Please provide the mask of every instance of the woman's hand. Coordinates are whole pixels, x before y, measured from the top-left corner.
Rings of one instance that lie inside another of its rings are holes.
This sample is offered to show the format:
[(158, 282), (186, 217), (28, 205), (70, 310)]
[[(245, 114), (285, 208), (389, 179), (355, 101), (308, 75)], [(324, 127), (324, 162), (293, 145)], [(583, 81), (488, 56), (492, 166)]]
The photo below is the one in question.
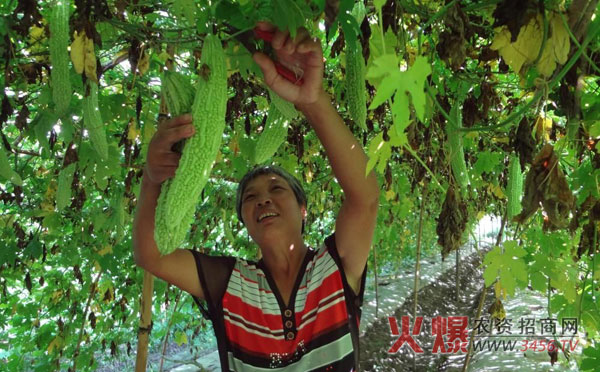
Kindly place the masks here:
[(166, 121), (161, 124), (151, 140), (148, 149), (146, 162), (145, 173), (151, 183), (160, 184), (169, 178), (174, 177), (181, 155), (172, 150), (172, 146), (180, 140), (191, 137), (195, 131), (192, 121), (191, 115), (185, 114)]
[(323, 90), (322, 84), (324, 65), (322, 48), (319, 39), (312, 39), (306, 29), (302, 28), (298, 29), (296, 37), (292, 39), (288, 31), (280, 31), (272, 24), (265, 22), (259, 22), (256, 27), (261, 30), (275, 32), (271, 43), (279, 62), (286, 66), (294, 67), (303, 71), (302, 77), (304, 82), (300, 87), (287, 80), (277, 72), (273, 61), (266, 54), (258, 52), (253, 55), (254, 61), (259, 65), (263, 72), (266, 85), (283, 98), (296, 105), (305, 105), (315, 103), (318, 99)]

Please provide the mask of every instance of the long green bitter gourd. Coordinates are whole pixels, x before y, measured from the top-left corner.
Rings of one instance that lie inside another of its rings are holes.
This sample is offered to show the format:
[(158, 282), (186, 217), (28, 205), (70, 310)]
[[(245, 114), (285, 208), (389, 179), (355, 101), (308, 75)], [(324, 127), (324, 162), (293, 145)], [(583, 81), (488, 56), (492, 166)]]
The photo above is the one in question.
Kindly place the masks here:
[(195, 135), (187, 139), (179, 164), (166, 196), (166, 223), (172, 229), (183, 223), (189, 226), (193, 217), (193, 210), (190, 204), (195, 206), (206, 183), (219, 149), (224, 131), (227, 96), (227, 76), (225, 55), (219, 37), (209, 34), (205, 39), (201, 56), (202, 71), (208, 71), (207, 75), (199, 78), (196, 92), (191, 110), (195, 129)]
[(71, 163), (66, 167), (61, 170), (58, 177), (58, 183), (56, 197), (56, 206), (58, 211), (62, 211), (66, 207), (68, 206), (71, 200), (72, 192), (71, 187), (76, 167), (76, 163)]
[(194, 99), (195, 90), (187, 77), (177, 72), (167, 70), (165, 71), (161, 80), (163, 91), (163, 95), (170, 113), (172, 117), (176, 117), (186, 113), (190, 112)]
[(450, 120), (447, 122), (445, 127), (448, 140), (448, 155), (450, 158), (450, 163), (454, 177), (461, 190), (461, 193), (464, 197), (469, 182), (468, 173), (465, 160), (462, 138), (462, 133), (459, 131), (462, 126), (462, 117), (460, 114), (459, 104), (451, 109), (451, 116), (456, 119), (453, 124)]
[(257, 141), (254, 154), (255, 156), (255, 163), (258, 164), (262, 163), (273, 156), (282, 143), (284, 142), (287, 136), (288, 128), (288, 121), (275, 105), (272, 104), (269, 109), (266, 123), (264, 128)]
[[(155, 228), (154, 235), (157, 246), (162, 255), (168, 254), (174, 251), (185, 238), (189, 226), (184, 221), (172, 227), (167, 224), (167, 196), (171, 187), (172, 179), (168, 179), (162, 184), (155, 214)], [(191, 112), (195, 91), (188, 78), (179, 73), (171, 71), (165, 71), (161, 80), (162, 88), (162, 93), (172, 118), (185, 113)], [(184, 216), (188, 216), (194, 212), (195, 208), (195, 204), (190, 203), (188, 210), (184, 212)]]
[(98, 84), (90, 80), (86, 80), (89, 88), (89, 94), (83, 100), (83, 107), (84, 125), (90, 138), (92, 146), (103, 160), (108, 159), (108, 148), (105, 129), (100, 112), (98, 101)]
[(275, 106), (283, 116), (287, 119), (292, 120), (298, 117), (299, 113), (291, 102), (287, 101), (282, 98), (276, 93), (269, 89), (269, 94), (271, 101), (271, 105), (275, 105)]
[(57, 115), (62, 116), (67, 112), (72, 95), (69, 68), (69, 62), (70, 58), (68, 49), (70, 41), (69, 30), (69, 18), (70, 4), (69, 0), (58, 0), (54, 4), (50, 18), (49, 26), (50, 32), (49, 49), (50, 53), (52, 94), (55, 105)]
[(346, 96), (347, 108), (351, 117), (363, 130), (367, 130), (366, 123), (367, 112), (366, 101), (365, 72), (365, 64), (362, 52), (362, 46), (358, 40), (353, 48), (347, 45), (346, 50)]
[(508, 200), (507, 205), (508, 219), (510, 220), (521, 212), (522, 207), (521, 204), (521, 200), (523, 185), (523, 175), (521, 171), (520, 162), (518, 156), (512, 155), (510, 159), (509, 166), (507, 190)]

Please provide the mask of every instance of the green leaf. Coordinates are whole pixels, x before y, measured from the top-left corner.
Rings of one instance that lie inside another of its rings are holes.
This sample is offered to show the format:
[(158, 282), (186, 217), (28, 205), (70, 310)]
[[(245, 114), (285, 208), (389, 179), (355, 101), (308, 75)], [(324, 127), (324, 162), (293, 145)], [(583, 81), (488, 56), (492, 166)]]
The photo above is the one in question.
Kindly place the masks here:
[(589, 130), (589, 135), (594, 138), (600, 137), (600, 121), (599, 121), (592, 124)]
[(480, 175), (484, 173), (491, 173), (496, 167), (500, 167), (503, 165), (502, 160), (505, 154), (495, 152), (485, 151), (478, 154), (478, 158), (476, 162), (473, 166), (473, 170), (475, 174)]
[(179, 347), (180, 346), (181, 346), (188, 343), (188, 339), (186, 334), (185, 333), (181, 331), (177, 331), (175, 334), (175, 341)]
[[(393, 54), (386, 54), (380, 56), (376, 58), (368, 69), (366, 74), (366, 78), (374, 85), (381, 79), (391, 74), (397, 79), (399, 75), (394, 74), (398, 69), (398, 63), (399, 63), (397, 55)], [(396, 84), (399, 82), (395, 81), (391, 82)]]
[(500, 284), (506, 291), (507, 295), (514, 295), (516, 286), (525, 286), (527, 283), (527, 266), (521, 258), (526, 254), (525, 250), (521, 247), (519, 247), (517, 241), (505, 241), (503, 244), (504, 252), (497, 246), (485, 255), (484, 260), (484, 264), (486, 268), (483, 274), (486, 286), (491, 285), (497, 277)]
[(385, 5), (386, 1), (387, 0), (374, 0), (373, 3), (375, 7), (377, 12), (379, 13), (384, 5)]
[(370, 56), (369, 54), (368, 67), (372, 64), (374, 60), (385, 54), (390, 54), (397, 48), (398, 44), (397, 36), (391, 31), (391, 28), (386, 32), (383, 40), (382, 40), (380, 28), (379, 28), (378, 24), (371, 24), (371, 36), (369, 40)]
[(399, 92), (395, 94), (391, 109), (392, 109), (393, 120), (395, 133), (398, 135), (404, 134), (404, 131), (409, 124), (410, 115), (409, 102), (409, 98), (407, 94), (403, 92)]
[(431, 73), (431, 66), (427, 61), (426, 57), (418, 56), (413, 65), (406, 72), (407, 77), (406, 80), (406, 90), (410, 92), (417, 117), (420, 121), (424, 121), (425, 107), (426, 103), (425, 86), (426, 79)]
[(392, 97), (398, 86), (396, 81), (391, 78), (382, 81), (382, 83), (377, 87), (377, 91), (375, 96), (369, 107), (370, 110), (374, 109), (382, 104)]
[(273, 8), (273, 13), (272, 22), (281, 30), (289, 30), (291, 38), (296, 36), (297, 29), (303, 26), (305, 21), (308, 17), (310, 15), (306, 8), (306, 3), (298, 2), (291, 0), (272, 0)]
[(583, 371), (600, 371), (600, 346), (596, 345), (597, 346), (590, 346), (584, 349), (582, 353), (584, 357), (581, 362), (580, 369)]

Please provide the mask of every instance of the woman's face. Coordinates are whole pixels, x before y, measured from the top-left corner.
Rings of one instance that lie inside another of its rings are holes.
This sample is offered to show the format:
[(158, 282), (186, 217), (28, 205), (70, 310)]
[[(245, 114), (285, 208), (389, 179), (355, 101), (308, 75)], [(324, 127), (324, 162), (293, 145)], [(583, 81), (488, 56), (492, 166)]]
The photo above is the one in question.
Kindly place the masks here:
[(302, 221), (306, 214), (306, 208), (299, 205), (292, 189), (285, 179), (275, 174), (265, 174), (256, 177), (248, 183), (241, 197), (242, 202), (241, 209), (242, 219), (249, 233), (257, 244), (268, 243), (268, 239), (277, 239), (283, 236), (301, 236)]

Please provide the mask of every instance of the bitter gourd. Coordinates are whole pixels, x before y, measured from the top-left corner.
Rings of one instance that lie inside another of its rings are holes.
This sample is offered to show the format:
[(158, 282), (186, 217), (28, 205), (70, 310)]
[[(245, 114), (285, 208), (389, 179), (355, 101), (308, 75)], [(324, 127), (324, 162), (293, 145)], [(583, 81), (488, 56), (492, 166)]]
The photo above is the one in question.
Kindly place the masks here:
[(50, 59), (52, 67), (51, 72), (52, 94), (58, 116), (64, 115), (68, 109), (72, 94), (71, 87), (69, 69), (69, 53), (68, 49), (70, 40), (69, 33), (69, 18), (70, 4), (69, 0), (58, 0), (54, 4), (50, 18), (49, 26), (50, 30), (50, 38), (49, 43)]
[(521, 200), (523, 184), (523, 175), (521, 171), (519, 158), (515, 155), (512, 155), (509, 162), (507, 192), (508, 197), (507, 208), (508, 216), (509, 220), (520, 213), (522, 208), (521, 205)]
[(83, 100), (83, 107), (84, 125), (87, 130), (93, 147), (102, 159), (106, 160), (108, 157), (108, 148), (105, 130), (98, 104), (98, 86), (96, 82), (89, 80), (87, 81), (89, 93)]
[(58, 177), (58, 183), (56, 197), (56, 206), (58, 211), (62, 211), (65, 207), (69, 205), (71, 198), (72, 193), (71, 186), (73, 179), (76, 166), (76, 163), (71, 163), (66, 167), (61, 170)]
[(465, 160), (462, 138), (462, 133), (459, 131), (462, 126), (462, 117), (460, 113), (459, 105), (455, 105), (451, 111), (451, 116), (455, 119), (454, 122), (448, 121), (445, 128), (448, 140), (448, 155), (450, 158), (450, 163), (454, 177), (461, 190), (461, 194), (464, 195), (469, 182), (468, 173)]
[(345, 82), (346, 86), (346, 96), (347, 108), (353, 121), (364, 130), (367, 130), (366, 123), (367, 112), (366, 101), (365, 74), (365, 64), (362, 52), (362, 46), (358, 40), (353, 47), (346, 43), (346, 78)]
[(281, 114), (287, 119), (292, 120), (298, 117), (299, 113), (291, 102), (287, 101), (282, 98), (276, 93), (269, 89), (269, 95), (271, 100), (271, 104), (275, 106)]
[(188, 226), (193, 216), (193, 210), (189, 207), (196, 204), (206, 183), (219, 149), (225, 125), (225, 118), (227, 98), (227, 76), (225, 55), (219, 37), (209, 34), (205, 39), (201, 54), (201, 64), (204, 76), (199, 78), (191, 112), (195, 129), (195, 135), (187, 140), (174, 177), (166, 195), (166, 223), (172, 229), (177, 228), (182, 222)]
[(279, 147), (286, 140), (288, 129), (288, 121), (275, 105), (271, 104), (265, 126), (256, 143), (254, 155), (254, 160), (256, 164), (262, 163), (274, 155)]
[(166, 70), (161, 81), (164, 97), (171, 116), (174, 117), (190, 112), (194, 99), (194, 88), (188, 78), (177, 72)]

